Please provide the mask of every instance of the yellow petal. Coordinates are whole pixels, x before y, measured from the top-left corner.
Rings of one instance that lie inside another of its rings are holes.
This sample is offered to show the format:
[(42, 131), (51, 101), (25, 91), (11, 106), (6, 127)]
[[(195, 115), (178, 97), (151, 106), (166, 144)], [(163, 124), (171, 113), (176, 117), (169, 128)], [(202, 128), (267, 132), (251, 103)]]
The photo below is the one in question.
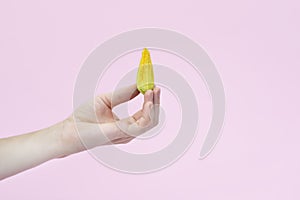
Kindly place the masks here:
[(137, 89), (143, 94), (148, 90), (152, 90), (154, 87), (154, 77), (153, 66), (151, 60), (150, 53), (147, 49), (145, 47), (142, 53), (142, 56), (138, 70), (137, 77)]

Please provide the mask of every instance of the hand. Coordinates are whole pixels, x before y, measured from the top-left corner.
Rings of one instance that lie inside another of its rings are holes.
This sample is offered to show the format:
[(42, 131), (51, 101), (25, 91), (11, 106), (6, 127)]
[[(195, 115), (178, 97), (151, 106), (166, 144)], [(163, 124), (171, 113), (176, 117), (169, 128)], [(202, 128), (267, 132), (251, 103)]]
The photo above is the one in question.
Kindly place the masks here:
[(136, 97), (139, 93), (135, 85), (133, 85), (115, 91), (115, 92), (104, 94), (97, 96), (92, 100), (81, 106), (66, 120), (64, 122), (64, 130), (62, 133), (62, 144), (66, 149), (65, 155), (67, 155), (102, 145), (127, 143), (139, 135), (152, 128), (158, 124), (159, 114), (160, 94), (160, 90), (157, 86), (152, 90), (147, 91), (144, 96), (144, 102), (141, 110), (137, 111), (135, 114), (124, 119), (120, 119), (114, 114), (112, 110), (115, 106), (128, 101)]
[(142, 109), (137, 112), (132, 116), (122, 119), (118, 119), (112, 111), (114, 107), (135, 97), (139, 94), (135, 85), (120, 89), (113, 93), (104, 94), (96, 97), (91, 101), (79, 107), (70, 117), (47, 128), (21, 135), (0, 139), (0, 158), (1, 162), (0, 169), (0, 180), (36, 166), (51, 159), (64, 157), (87, 149), (102, 145), (127, 143), (137, 136), (145, 132), (156, 125), (157, 125), (159, 116), (160, 93), (160, 89), (156, 87), (152, 90), (146, 92)]

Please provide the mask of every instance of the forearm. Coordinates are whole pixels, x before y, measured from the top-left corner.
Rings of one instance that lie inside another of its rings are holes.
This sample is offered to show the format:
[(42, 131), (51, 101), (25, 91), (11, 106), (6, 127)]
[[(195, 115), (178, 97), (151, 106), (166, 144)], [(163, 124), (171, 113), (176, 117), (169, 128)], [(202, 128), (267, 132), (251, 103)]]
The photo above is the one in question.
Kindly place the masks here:
[(6, 138), (0, 139), (0, 180), (36, 166), (49, 160), (56, 158), (63, 157), (69, 154), (73, 153), (74, 149), (70, 149), (71, 145), (67, 145), (63, 144), (62, 135), (63, 130), (64, 132), (64, 122), (60, 122), (48, 128), (22, 135)]

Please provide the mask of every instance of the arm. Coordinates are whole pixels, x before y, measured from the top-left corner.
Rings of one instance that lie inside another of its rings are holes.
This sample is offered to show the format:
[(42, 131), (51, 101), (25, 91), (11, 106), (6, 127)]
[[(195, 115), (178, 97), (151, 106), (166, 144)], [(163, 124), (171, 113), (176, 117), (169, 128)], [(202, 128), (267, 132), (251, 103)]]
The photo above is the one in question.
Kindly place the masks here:
[(6, 138), (0, 139), (0, 180), (2, 179), (38, 165), (49, 160), (63, 156), (64, 152), (63, 146), (60, 139), (59, 135), (63, 130), (63, 121), (48, 128), (22, 135)]
[[(154, 127), (158, 122), (160, 89), (155, 87), (153, 91), (147, 91), (144, 97), (144, 102), (142, 108), (132, 116), (124, 119), (118, 119), (112, 111), (113, 107), (119, 104), (130, 100), (139, 94), (135, 85), (132, 85), (118, 90), (113, 93), (104, 94), (96, 97), (91, 103), (87, 103), (76, 109), (72, 115), (63, 121), (56, 124), (45, 129), (22, 135), (0, 139), (0, 180), (36, 166), (49, 160), (56, 158), (61, 158), (88, 149), (103, 145), (127, 143), (139, 135)], [(119, 98), (113, 99), (113, 96)]]

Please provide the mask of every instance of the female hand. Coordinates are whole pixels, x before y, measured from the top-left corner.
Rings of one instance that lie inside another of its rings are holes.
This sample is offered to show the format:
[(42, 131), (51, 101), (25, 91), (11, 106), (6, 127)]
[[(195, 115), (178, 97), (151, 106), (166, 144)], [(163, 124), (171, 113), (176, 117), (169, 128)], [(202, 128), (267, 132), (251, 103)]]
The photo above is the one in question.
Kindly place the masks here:
[(141, 110), (137, 111), (135, 114), (124, 119), (118, 119), (112, 111), (113, 107), (130, 100), (139, 94), (135, 84), (118, 90), (113, 93), (109, 93), (97, 96), (91, 101), (84, 104), (74, 111), (74, 113), (65, 120), (47, 128), (21, 135), (0, 139), (0, 180), (18, 173), (36, 166), (51, 159), (64, 157), (87, 149), (102, 145), (127, 143), (137, 136), (145, 132), (156, 125), (157, 125), (159, 116), (160, 93), (160, 89), (156, 87), (152, 90), (147, 91), (144, 96), (144, 102)]
[(120, 119), (114, 114), (113, 109), (115, 106), (128, 101), (136, 97), (139, 93), (135, 85), (131, 85), (117, 90), (115, 92), (104, 94), (97, 96), (92, 100), (81, 106), (77, 109), (74, 112), (64, 123), (64, 130), (62, 133), (62, 143), (66, 148), (66, 155), (76, 152), (102, 145), (127, 143), (139, 135), (154, 127), (158, 124), (159, 116), (160, 92), (160, 88), (156, 87), (152, 90), (147, 91), (144, 96), (144, 102), (141, 109), (135, 113), (135, 114), (124, 119)]

